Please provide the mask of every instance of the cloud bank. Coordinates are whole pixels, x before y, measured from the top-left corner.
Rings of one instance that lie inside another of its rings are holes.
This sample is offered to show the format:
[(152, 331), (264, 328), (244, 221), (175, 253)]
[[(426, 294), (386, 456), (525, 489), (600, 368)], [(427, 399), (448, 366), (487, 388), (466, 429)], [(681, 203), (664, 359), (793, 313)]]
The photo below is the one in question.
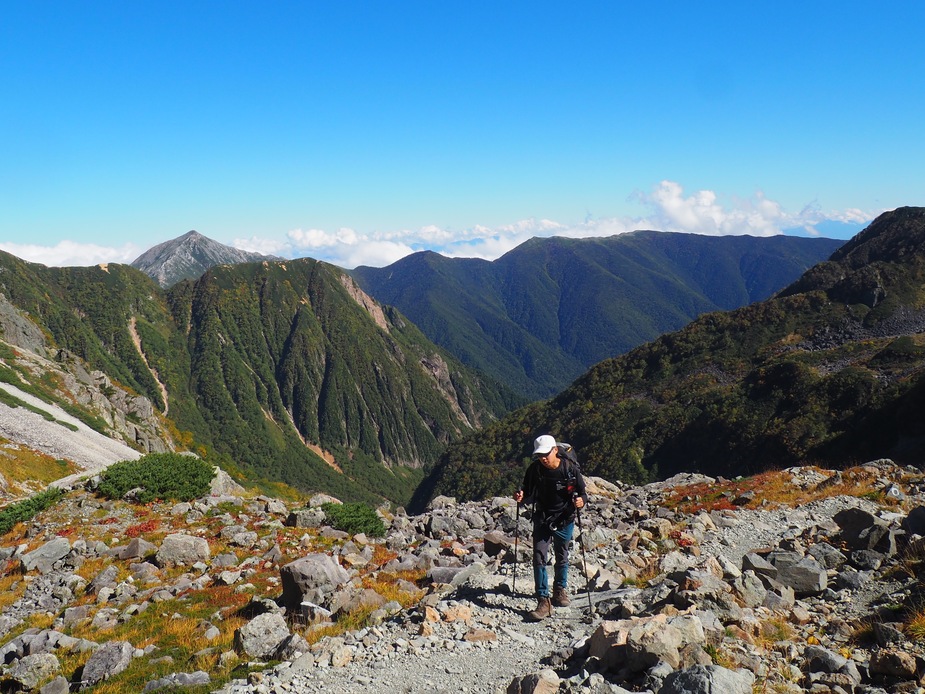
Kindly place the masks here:
[[(635, 193), (631, 199), (648, 211), (640, 217), (589, 218), (578, 224), (567, 224), (551, 220), (532, 218), (493, 228), (478, 225), (468, 229), (458, 230), (429, 226), (419, 229), (366, 234), (347, 228), (331, 232), (315, 229), (289, 231), (286, 240), (262, 251), (292, 257), (310, 256), (348, 268), (364, 265), (381, 266), (387, 265), (415, 251), (432, 250), (449, 257), (470, 257), (494, 260), (532, 237), (562, 236), (575, 238), (602, 237), (643, 229), (715, 235), (737, 235), (770, 236), (787, 232), (818, 236), (817, 226), (825, 222), (838, 222), (848, 225), (852, 234), (882, 211), (866, 212), (856, 209), (825, 213), (815, 202), (792, 214), (758, 190), (750, 199), (734, 198), (722, 201), (716, 192), (703, 189), (686, 196), (681, 184), (665, 179), (647, 193)], [(248, 250), (261, 250), (261, 239), (237, 239), (233, 245)]]
[[(478, 225), (462, 230), (431, 225), (417, 229), (364, 233), (347, 227), (331, 231), (313, 228), (291, 230), (282, 238), (251, 237), (234, 239), (230, 244), (239, 249), (284, 257), (312, 257), (346, 268), (362, 265), (385, 266), (413, 252), (431, 250), (450, 257), (470, 257), (494, 260), (532, 237), (562, 236), (575, 238), (602, 237), (643, 229), (716, 235), (740, 235), (769, 236), (786, 232), (820, 236), (817, 226), (840, 222), (851, 235), (884, 210), (872, 212), (855, 209), (824, 211), (815, 201), (792, 213), (760, 191), (748, 198), (723, 198), (714, 191), (702, 189), (687, 195), (680, 183), (664, 179), (649, 191), (636, 193), (630, 198), (646, 212), (641, 216), (629, 217), (588, 218), (577, 224), (532, 218), (496, 227)], [(0, 248), (29, 261), (58, 266), (90, 265), (106, 262), (130, 262), (144, 250), (130, 244), (115, 248), (63, 240), (52, 247), (16, 243), (0, 242)]]
[(0, 241), (0, 249), (25, 260), (49, 266), (69, 267), (74, 266), (89, 266), (106, 263), (129, 263), (139, 256), (144, 250), (133, 244), (129, 243), (119, 247), (113, 247), (67, 240), (63, 240), (53, 246)]

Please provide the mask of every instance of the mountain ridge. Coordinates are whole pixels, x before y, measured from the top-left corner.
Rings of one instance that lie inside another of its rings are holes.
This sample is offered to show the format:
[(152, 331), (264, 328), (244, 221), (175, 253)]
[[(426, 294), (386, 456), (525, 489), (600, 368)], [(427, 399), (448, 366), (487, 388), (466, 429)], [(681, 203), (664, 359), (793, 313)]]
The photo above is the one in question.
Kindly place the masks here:
[[(433, 462), (444, 446), (479, 424), (509, 410), (516, 401), (510, 394), (459, 364), (452, 356), (431, 343), (394, 308), (382, 307), (365, 297), (341, 269), (311, 259), (215, 266), (195, 281), (185, 280), (163, 291), (152, 278), (131, 266), (114, 264), (79, 268), (49, 268), (0, 253), (0, 291), (9, 303), (0, 305), (0, 325), (29, 349), (40, 350), (47, 358), (85, 363), (84, 371), (98, 370), (134, 395), (145, 397), (152, 411), (167, 413), (175, 446), (194, 450), (230, 470), (271, 482), (285, 481), (304, 491), (323, 491), (373, 503), (384, 497), (404, 501), (416, 483), (422, 466)], [(0, 376), (38, 388), (58, 377), (27, 368), (25, 355), (16, 349), (0, 349)]]
[(702, 313), (741, 306), (767, 297), (798, 278), (809, 267), (828, 258), (843, 241), (789, 237), (714, 237), (654, 231), (640, 231), (604, 238), (570, 239), (559, 237), (530, 239), (494, 261), (448, 258), (424, 250), (383, 268), (359, 267), (350, 272), (365, 290), (380, 302), (398, 307), (432, 340), (448, 349), (462, 360), (532, 399), (549, 397), (563, 389), (595, 363), (627, 351), (670, 330), (678, 329)]
[[(417, 492), (414, 507), (440, 492), (473, 499), (514, 487), (526, 461), (523, 443), (529, 435), (551, 432), (575, 445), (591, 473), (628, 482), (644, 482), (687, 470), (732, 477), (767, 468), (812, 462), (824, 465), (857, 463), (859, 458), (894, 457), (902, 463), (918, 463), (925, 454), (925, 425), (917, 414), (925, 402), (925, 208), (901, 208), (877, 218), (844, 252), (814, 267), (773, 298), (727, 312), (707, 313), (680, 330), (667, 334), (624, 355), (599, 363), (549, 402), (531, 404), (482, 431), (463, 446), (465, 457), (450, 449)], [(489, 477), (481, 474), (490, 461), (507, 461)]]

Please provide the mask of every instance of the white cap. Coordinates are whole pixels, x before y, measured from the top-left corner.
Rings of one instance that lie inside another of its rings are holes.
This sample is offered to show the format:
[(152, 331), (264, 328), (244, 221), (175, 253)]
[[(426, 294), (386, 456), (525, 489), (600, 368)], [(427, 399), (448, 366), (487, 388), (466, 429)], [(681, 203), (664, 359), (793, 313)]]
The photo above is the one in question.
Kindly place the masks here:
[(535, 439), (533, 455), (546, 455), (557, 445), (555, 439), (549, 435), (541, 435)]

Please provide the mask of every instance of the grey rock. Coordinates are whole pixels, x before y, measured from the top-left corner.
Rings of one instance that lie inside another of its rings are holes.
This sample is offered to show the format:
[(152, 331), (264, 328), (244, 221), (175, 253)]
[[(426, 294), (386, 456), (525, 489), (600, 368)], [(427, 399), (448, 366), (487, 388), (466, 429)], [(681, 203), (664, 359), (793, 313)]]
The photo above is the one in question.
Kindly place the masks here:
[(89, 688), (125, 670), (131, 662), (135, 649), (130, 643), (121, 641), (103, 644), (93, 653), (85, 664), (81, 681), (81, 689)]
[(119, 552), (117, 556), (121, 559), (125, 560), (130, 559), (141, 559), (157, 551), (156, 545), (139, 537), (140, 538), (134, 538), (123, 548)]
[(750, 570), (742, 573), (739, 578), (734, 579), (731, 584), (734, 593), (743, 603), (745, 607), (756, 607), (763, 604), (767, 596), (767, 590), (760, 579)]
[(485, 553), (490, 557), (494, 557), (513, 549), (515, 543), (513, 538), (509, 537), (500, 531), (495, 530), (484, 534), (483, 539)]
[(109, 565), (99, 572), (90, 582), (87, 587), (87, 592), (93, 594), (98, 594), (101, 589), (105, 587), (115, 587), (118, 574), (118, 567), (114, 565)]
[(847, 560), (846, 556), (839, 550), (826, 542), (822, 542), (809, 547), (808, 554), (813, 557), (826, 569), (837, 569), (843, 565)]
[(873, 622), (873, 628), (874, 634), (877, 644), (882, 647), (886, 647), (892, 644), (902, 643), (906, 638), (902, 631), (902, 624), (882, 622)]
[(305, 639), (299, 634), (289, 634), (277, 647), (272, 656), (272, 660), (292, 661), (304, 654), (310, 653), (311, 647)]
[(297, 611), (301, 603), (305, 600), (323, 605), (325, 596), (350, 579), (349, 573), (344, 569), (330, 556), (326, 554), (315, 553), (294, 561), (282, 567), (280, 571), (283, 591), (282, 602), (289, 609)]
[(351, 586), (336, 592), (331, 596), (327, 606), (335, 616), (339, 614), (349, 614), (365, 608), (377, 609), (386, 603), (386, 599), (374, 590), (355, 588)]
[(456, 498), (439, 495), (433, 498), (427, 505), (427, 510), (432, 511), (440, 509), (445, 509), (454, 508), (457, 504)]
[(859, 508), (851, 508), (838, 512), (832, 519), (841, 527), (841, 539), (853, 550), (877, 550), (890, 555), (895, 554), (895, 540), (888, 523), (869, 512)]
[(265, 505), (264, 509), (265, 513), (273, 515), (287, 515), (288, 511), (285, 503), (278, 499), (267, 498), (265, 501)]
[(192, 673), (173, 673), (162, 678), (148, 682), (144, 687), (143, 692), (151, 692), (168, 688), (182, 688), (210, 684), (211, 678), (207, 672), (199, 670)]
[(848, 569), (838, 573), (835, 578), (835, 587), (840, 590), (858, 590), (868, 583), (872, 578), (872, 573), (864, 571), (857, 571), (853, 569)]
[(277, 613), (267, 613), (259, 615), (234, 632), (234, 647), (236, 652), (253, 658), (268, 659), (273, 655), (290, 633), (284, 617)]
[(751, 694), (755, 678), (754, 674), (745, 670), (730, 670), (717, 665), (696, 665), (689, 668), (672, 673), (665, 678), (663, 686), (659, 689), (658, 694), (714, 694), (718, 692), (725, 694)]
[(871, 550), (856, 550), (851, 552), (850, 559), (852, 565), (860, 570), (877, 570), (882, 564), (886, 557), (879, 552)]
[(210, 554), (209, 544), (204, 538), (180, 533), (166, 536), (157, 552), (156, 559), (159, 566), (178, 565), (191, 565), (201, 561), (208, 561)]
[(41, 652), (24, 656), (15, 662), (7, 672), (7, 678), (26, 689), (33, 689), (42, 681), (58, 673), (60, 669), (60, 664), (56, 656), (50, 653)]
[(33, 551), (25, 554), (21, 558), (21, 565), (24, 571), (28, 572), (33, 570), (37, 570), (43, 574), (50, 572), (56, 562), (61, 560), (69, 554), (71, 547), (70, 541), (65, 537), (56, 537)]
[(474, 576), (484, 572), (486, 566), (480, 563), (475, 563), (465, 567), (432, 567), (428, 572), (427, 577), (432, 583), (439, 584), (448, 584), (454, 587), (462, 586)]
[(827, 571), (813, 557), (805, 556), (795, 563), (786, 565), (778, 568), (777, 580), (784, 585), (792, 588), (796, 596), (814, 595), (822, 592), (827, 586), (828, 578)]
[(515, 678), (509, 685), (506, 690), (507, 694), (553, 694), (559, 690), (560, 683), (560, 679), (553, 669), (545, 669), (537, 673), (532, 674), (519, 678)]
[(921, 535), (925, 535), (925, 506), (917, 506), (911, 510), (901, 524), (903, 529), (910, 534)]
[(313, 495), (310, 499), (308, 505), (311, 508), (318, 508), (329, 503), (342, 504), (342, 501), (327, 494), (319, 493)]
[(214, 496), (235, 496), (244, 494), (246, 490), (236, 482), (224, 471), (217, 467), (214, 467), (215, 474), (210, 484), (210, 493)]
[(70, 684), (68, 680), (62, 676), (58, 676), (44, 685), (39, 690), (39, 694), (69, 694), (70, 690)]
[(776, 578), (777, 574), (777, 568), (761, 556), (755, 553), (747, 553), (743, 556), (742, 565), (742, 571), (750, 570), (756, 574), (772, 578)]

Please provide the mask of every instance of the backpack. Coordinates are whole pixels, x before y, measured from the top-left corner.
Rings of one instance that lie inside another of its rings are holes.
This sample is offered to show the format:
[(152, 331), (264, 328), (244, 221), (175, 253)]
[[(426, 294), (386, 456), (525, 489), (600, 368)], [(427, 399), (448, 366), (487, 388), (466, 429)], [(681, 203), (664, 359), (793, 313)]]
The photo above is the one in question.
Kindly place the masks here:
[(577, 479), (581, 472), (580, 465), (573, 447), (569, 444), (559, 442), (558, 446), (560, 457), (565, 463), (566, 478), (571, 482)]

